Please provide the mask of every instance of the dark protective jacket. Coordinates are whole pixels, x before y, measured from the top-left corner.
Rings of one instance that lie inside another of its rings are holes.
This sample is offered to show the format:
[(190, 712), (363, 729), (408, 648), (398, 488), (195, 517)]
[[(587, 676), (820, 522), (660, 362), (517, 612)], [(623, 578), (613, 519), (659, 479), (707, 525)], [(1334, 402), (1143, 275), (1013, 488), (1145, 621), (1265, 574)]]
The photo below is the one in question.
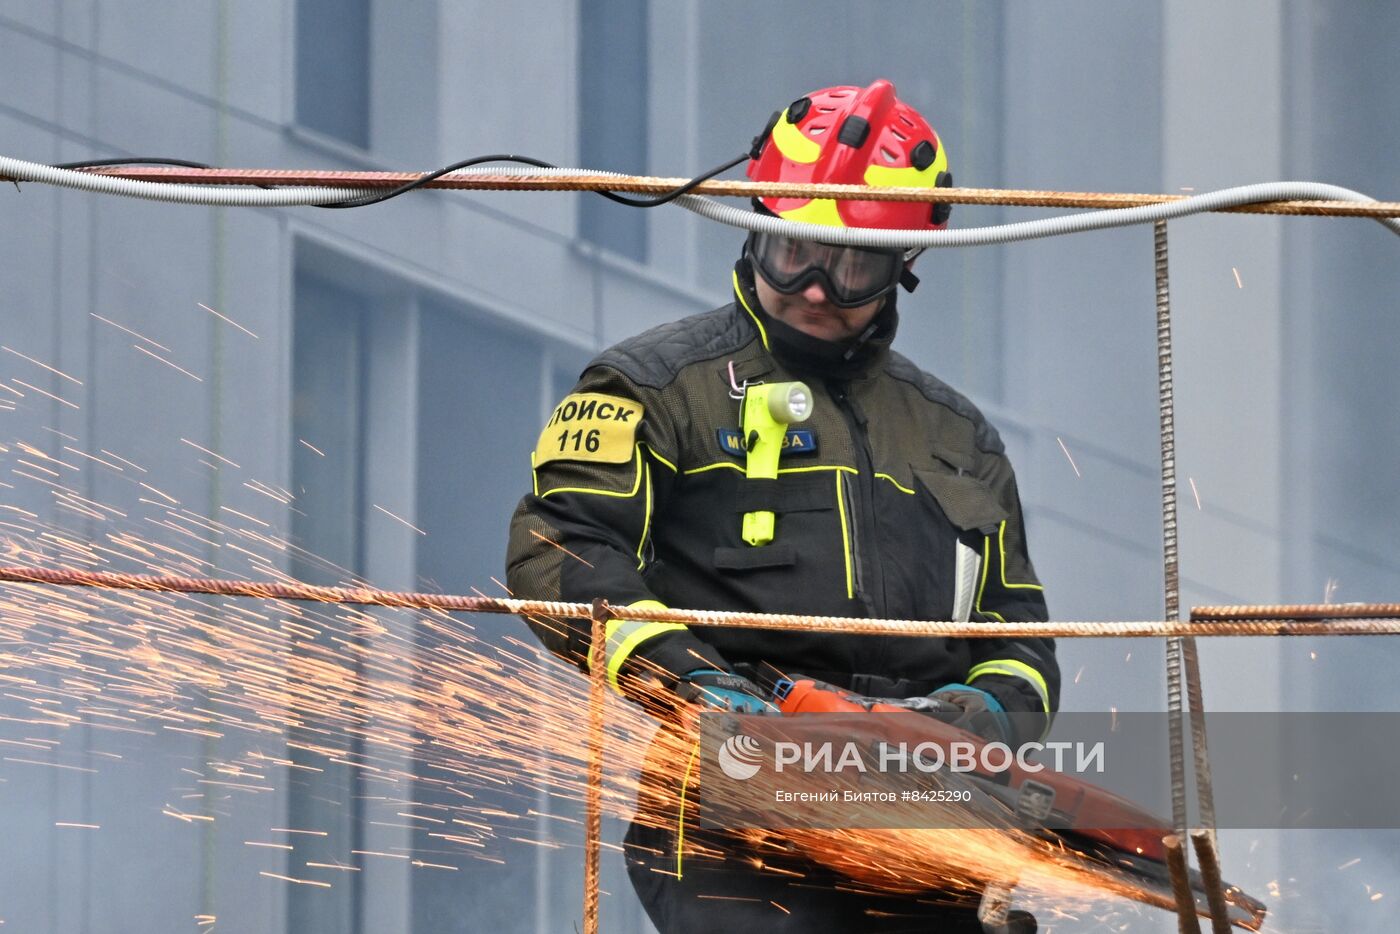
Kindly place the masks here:
[[(997, 432), (966, 398), (889, 348), (898, 318), (891, 302), (864, 341), (845, 348), (809, 338), (762, 312), (743, 261), (734, 273), (735, 301), (725, 307), (653, 329), (606, 350), (590, 363), (574, 390), (554, 411), (532, 455), (534, 486), (513, 515), (507, 569), (509, 586), (516, 597), (585, 602), (599, 596), (618, 606), (653, 601), (669, 607), (936, 620), (1045, 620), (1047, 607), (1029, 559), (1014, 476)], [(665, 683), (699, 667), (758, 669), (813, 676), (871, 696), (915, 696), (958, 681), (987, 689), (1010, 711), (1053, 713), (1058, 704), (1059, 674), (1051, 639), (959, 639), (845, 635), (615, 622), (608, 627), (609, 679), (647, 671)], [(776, 481), (746, 478), (744, 444), (736, 384), (802, 379), (814, 393), (814, 412), (787, 433)], [(531, 620), (532, 627), (551, 650), (586, 668), (587, 621)], [(774, 539), (753, 547), (740, 538), (744, 512), (769, 509), (777, 516)]]

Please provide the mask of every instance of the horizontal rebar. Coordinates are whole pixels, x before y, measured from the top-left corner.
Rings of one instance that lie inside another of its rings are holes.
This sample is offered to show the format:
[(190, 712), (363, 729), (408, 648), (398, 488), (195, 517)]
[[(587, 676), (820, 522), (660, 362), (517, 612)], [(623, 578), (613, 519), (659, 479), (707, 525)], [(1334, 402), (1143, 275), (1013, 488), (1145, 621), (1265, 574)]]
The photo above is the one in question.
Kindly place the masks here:
[[(1097, 209), (1123, 208), (1180, 201), (1189, 196), (1178, 194), (1116, 193), (974, 188), (877, 187), (853, 185), (762, 182), (714, 179), (698, 184), (691, 193), (711, 196), (816, 198)], [(139, 181), (212, 185), (307, 186), (389, 189), (420, 179), (423, 174), (407, 172), (158, 167), (103, 167), (81, 171)], [(662, 195), (688, 183), (690, 179), (599, 174), (557, 175), (448, 175), (429, 181), (421, 187), (476, 190), (557, 191), (613, 191)], [(1222, 208), (1220, 212), (1365, 217), (1400, 217), (1400, 202), (1298, 201), (1273, 201)]]
[[(966, 622), (861, 618), (679, 609), (608, 607), (613, 618), (667, 621), (709, 627), (740, 627), (797, 631), (827, 631), (851, 634), (973, 638), (1016, 637), (1155, 637), (1182, 635), (1217, 636), (1400, 635), (1400, 604), (1203, 608), (1214, 616), (1200, 618), (1194, 609), (1190, 621), (1098, 621)], [(493, 613), (591, 619), (592, 604), (382, 590), (365, 587), (324, 587), (292, 581), (251, 581), (12, 566), (0, 568), (0, 580), (8, 582), (173, 593), (202, 594), (458, 612)], [(1234, 609), (1246, 611), (1270, 610), (1271, 614), (1231, 618), (1219, 615)]]

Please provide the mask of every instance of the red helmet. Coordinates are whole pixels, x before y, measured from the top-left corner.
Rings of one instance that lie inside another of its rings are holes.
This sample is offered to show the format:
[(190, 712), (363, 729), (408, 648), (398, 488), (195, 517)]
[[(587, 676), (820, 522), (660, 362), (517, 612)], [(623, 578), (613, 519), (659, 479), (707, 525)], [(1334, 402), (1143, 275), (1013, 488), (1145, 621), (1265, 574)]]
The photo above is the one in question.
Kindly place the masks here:
[[(755, 139), (747, 172), (753, 181), (852, 184), (895, 187), (945, 187), (953, 185), (946, 154), (938, 135), (917, 111), (898, 99), (893, 84), (880, 78), (866, 88), (841, 85), (812, 92), (775, 114), (762, 134)], [(835, 226), (937, 230), (946, 227), (951, 206), (946, 204), (763, 197), (759, 202), (775, 215), (791, 220)]]

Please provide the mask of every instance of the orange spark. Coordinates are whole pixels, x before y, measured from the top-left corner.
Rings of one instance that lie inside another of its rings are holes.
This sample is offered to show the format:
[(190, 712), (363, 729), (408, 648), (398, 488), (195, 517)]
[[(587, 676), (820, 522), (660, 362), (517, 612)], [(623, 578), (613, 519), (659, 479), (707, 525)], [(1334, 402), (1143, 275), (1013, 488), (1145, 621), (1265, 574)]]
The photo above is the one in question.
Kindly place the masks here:
[(139, 345), (132, 345), (134, 349), (144, 353), (189, 377), (199, 382), (203, 382), (202, 378), (198, 376), (157, 354)]
[(0, 349), (11, 353), (52, 373), (77, 385), (82, 386), (83, 382), (51, 366), (4, 345), (0, 345)]
[(266, 871), (260, 871), (259, 875), (291, 883), (327, 888), (332, 888), (331, 883), (313, 880), (300, 879)]
[(381, 506), (377, 504), (372, 504), (375, 508), (421, 535), (427, 535), (425, 531), (413, 525), (406, 520)]
[(1077, 478), (1082, 477), (1072, 456), (1068, 450), (1062, 439), (1057, 436), (1057, 441), (1068, 460)]
[(91, 316), (105, 323), (167, 352), (171, 352), (169, 348), (133, 330), (95, 313), (90, 313)]
[(17, 378), (12, 378), (13, 382), (26, 388), (39, 393), (43, 395), (75, 410), (79, 410), (80, 406), (56, 395)]
[(224, 315), (202, 303), (196, 303), (199, 307), (221, 319), (230, 325), (247, 334), (255, 339), (258, 339), (258, 335)]
[(180, 441), (231, 466), (241, 469), (240, 465), (225, 457), (186, 438), (181, 437)]
[(542, 541), (555, 547), (579, 561), (583, 563), (590, 568), (594, 567), (590, 562), (566, 548), (561, 544), (552, 540), (532, 529), (530, 531), (533, 536)]

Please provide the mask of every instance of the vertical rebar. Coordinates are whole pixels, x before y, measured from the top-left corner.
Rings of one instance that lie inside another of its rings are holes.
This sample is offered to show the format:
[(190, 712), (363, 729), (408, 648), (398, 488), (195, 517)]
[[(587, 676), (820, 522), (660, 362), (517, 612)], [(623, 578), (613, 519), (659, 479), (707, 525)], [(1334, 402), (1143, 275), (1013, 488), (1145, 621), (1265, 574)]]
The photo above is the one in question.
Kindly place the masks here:
[(592, 604), (589, 662), (589, 752), (586, 802), (584, 888), (584, 934), (599, 934), (599, 881), (601, 834), (602, 789), (605, 731), (605, 707), (607, 695), (606, 666), (606, 624), (610, 616), (608, 604), (603, 598), (595, 598)]
[(1182, 837), (1175, 834), (1170, 834), (1163, 837), (1172, 889), (1177, 909), (1179, 934), (1200, 934), (1199, 920), (1197, 914), (1195, 899), (1190, 885), (1188, 859)]
[[(1172, 623), (1180, 619), (1177, 521), (1172, 346), (1166, 221), (1156, 221), (1154, 225), (1154, 239), (1159, 405), (1161, 452), (1165, 620)], [(1184, 719), (1183, 712), (1183, 637), (1173, 636), (1167, 639), (1166, 656), (1173, 828), (1183, 841), (1187, 832)]]
[(1225, 894), (1218, 855), (1213, 834), (1210, 829), (1192, 830), (1191, 838), (1196, 854), (1201, 876), (1209, 907), (1213, 934), (1230, 934), (1229, 907)]
[[(1173, 822), (1177, 837), (1185, 839), (1187, 825), (1185, 758), (1186, 727), (1183, 707), (1189, 710), (1191, 743), (1203, 838), (1194, 840), (1198, 855), (1207, 850), (1215, 871), (1210, 875), (1202, 867), (1202, 878), (1212, 913), (1212, 926), (1215, 934), (1228, 934), (1230, 924), (1224, 911), (1225, 899), (1215, 840), (1215, 816), (1198, 654), (1195, 637), (1169, 637), (1167, 644), (1168, 709), (1172, 782)], [(1166, 221), (1154, 222), (1154, 247), (1158, 346), (1159, 408), (1161, 447), (1165, 620), (1175, 623), (1180, 618), (1179, 572), (1174, 419), (1174, 394), (1167, 231)], [(1182, 858), (1189, 869), (1189, 859), (1183, 847)], [(1197, 928), (1193, 910), (1192, 928)]]

